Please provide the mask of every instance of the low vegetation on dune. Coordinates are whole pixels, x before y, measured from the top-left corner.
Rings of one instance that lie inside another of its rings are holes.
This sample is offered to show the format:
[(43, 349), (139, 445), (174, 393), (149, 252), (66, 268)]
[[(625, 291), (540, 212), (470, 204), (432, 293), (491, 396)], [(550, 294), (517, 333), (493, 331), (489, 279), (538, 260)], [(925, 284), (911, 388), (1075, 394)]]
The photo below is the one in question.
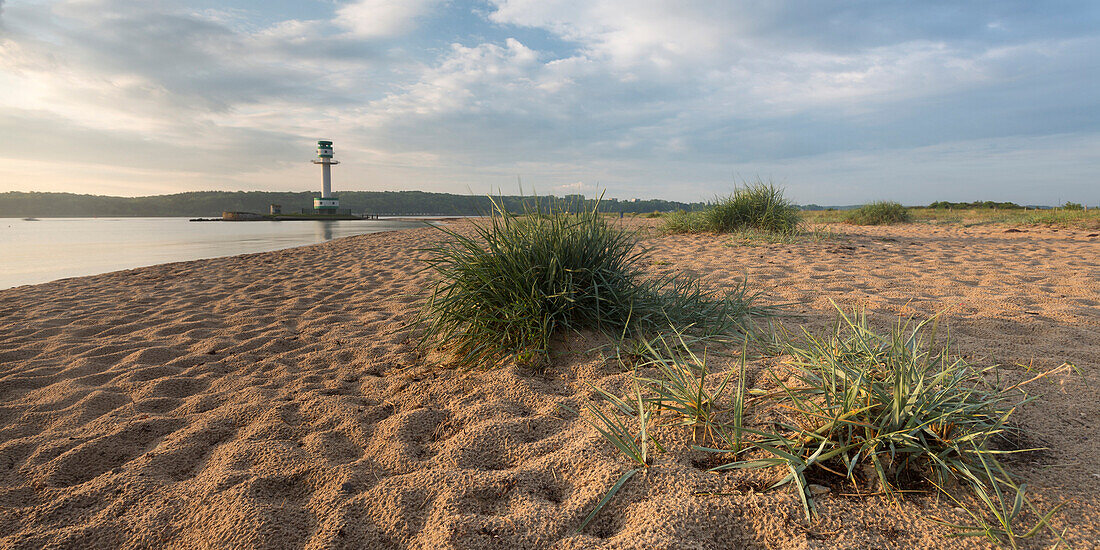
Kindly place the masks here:
[(899, 203), (892, 201), (876, 201), (847, 212), (844, 219), (845, 223), (856, 225), (884, 225), (909, 222), (911, 218), (909, 210)]
[(768, 183), (758, 181), (736, 189), (731, 195), (719, 198), (704, 210), (696, 212), (677, 212), (665, 216), (664, 231), (671, 233), (697, 233), (704, 232), (727, 233), (740, 230), (755, 230), (784, 233), (791, 233), (797, 231), (801, 218), (799, 208), (786, 198), (782, 189)]
[(1076, 208), (1064, 208), (1034, 211), (1030, 213), (1024, 221), (1025, 225), (1039, 225), (1085, 229), (1100, 229), (1100, 209), (1095, 208), (1087, 210), (1082, 207)]
[(661, 226), (662, 230), (668, 233), (702, 233), (712, 231), (709, 227), (706, 219), (702, 211), (694, 211), (690, 212), (681, 210), (661, 215), (662, 221)]
[(439, 348), (449, 356), (449, 362), (460, 367), (491, 366), (510, 359), (523, 364), (542, 362), (548, 355), (552, 335), (563, 330), (595, 329), (623, 339), (644, 336), (670, 326), (682, 327), (699, 337), (736, 333), (747, 316), (762, 313), (744, 284), (731, 292), (721, 293), (704, 288), (696, 279), (684, 276), (644, 277), (638, 263), (644, 253), (635, 247), (635, 236), (606, 222), (595, 207), (576, 213), (533, 210), (517, 216), (497, 202), (490, 222), (479, 226), (469, 236), (443, 228), (450, 238), (428, 251), (427, 268), (435, 272), (438, 278), (417, 325), (423, 328), (422, 344)]
[[(1027, 208), (1020, 206), (984, 206), (976, 208), (968, 208), (966, 203), (932, 203), (936, 204), (957, 204), (962, 206), (953, 208), (943, 207), (906, 207), (910, 222), (936, 224), (957, 224), (965, 227), (991, 225), (1019, 226), (1047, 226), (1086, 230), (1100, 229), (1100, 207), (1087, 207), (1074, 203), (1054, 208)], [(809, 224), (839, 223), (859, 223), (855, 218), (865, 218), (860, 212), (868, 206), (859, 209), (830, 211), (826, 210), (804, 211), (802, 215)], [(1003, 205), (1012, 203), (985, 203)]]
[[(775, 468), (779, 474), (769, 488), (794, 487), (808, 522), (818, 517), (814, 499), (826, 486), (850, 485), (855, 493), (899, 499), (911, 491), (941, 494), (968, 520), (930, 519), (956, 536), (981, 536), (1010, 547), (1047, 529), (1061, 540), (1049, 523), (1056, 510), (1040, 511), (1001, 460), (1005, 455), (1025, 451), (1010, 444), (1021, 439), (1009, 422), (1016, 409), (1032, 399), (1017, 386), (998, 386), (996, 367), (979, 368), (950, 353), (948, 338), (937, 334), (937, 317), (920, 322), (901, 321), (885, 334), (872, 329), (864, 313), (838, 311), (836, 326), (824, 334), (749, 331), (748, 318), (769, 313), (742, 284), (728, 294), (706, 289), (695, 279), (679, 276), (653, 278), (642, 273), (635, 236), (607, 223), (595, 207), (572, 213), (535, 210), (516, 216), (497, 203), (491, 220), (465, 233), (443, 228), (449, 238), (427, 251), (427, 265), (438, 277), (419, 319), (423, 345), (442, 352), (447, 364), (468, 368), (495, 366), (505, 362), (546, 364), (552, 336), (564, 330), (599, 329), (619, 342), (619, 360), (631, 375), (625, 396), (595, 386), (580, 415), (632, 464), (577, 526), (582, 531), (633, 477), (651, 467), (654, 455), (688, 445), (697, 453), (713, 453), (716, 472)], [(714, 227), (741, 228), (734, 220), (755, 219), (783, 234), (797, 228), (797, 219), (786, 215), (781, 192), (768, 185), (739, 191), (697, 218)], [(723, 373), (712, 371), (705, 345), (728, 350), (736, 333), (743, 339), (738, 362)], [(750, 346), (780, 360), (750, 382), (745, 369)], [(741, 214), (742, 202), (762, 207), (764, 216)], [(876, 211), (894, 210), (898, 203), (878, 203)], [(679, 434), (691, 441), (661, 441)]]
[[(812, 495), (808, 488), (807, 475), (838, 477), (897, 498), (905, 488), (934, 489), (955, 500), (948, 488), (960, 488), (971, 495), (978, 507), (966, 508), (973, 524), (940, 523), (964, 534), (979, 535), (1015, 546), (1017, 539), (1031, 537), (1044, 527), (1055, 509), (1041, 515), (1026, 496), (1026, 486), (1017, 485), (998, 457), (1022, 450), (1001, 448), (1019, 438), (1008, 421), (1017, 408), (1033, 399), (1013, 392), (1020, 386), (996, 387), (988, 381), (996, 378), (995, 367), (978, 368), (950, 353), (948, 340), (937, 347), (937, 317), (920, 322), (900, 321), (885, 335), (871, 329), (864, 314), (841, 315), (832, 331), (821, 337), (804, 332), (799, 340), (784, 345), (790, 376), (784, 381), (773, 372), (768, 375), (778, 389), (774, 402), (784, 413), (776, 433), (756, 434), (749, 447), (763, 452), (763, 457), (734, 462), (721, 468), (785, 467), (790, 473), (784, 481), (794, 484), (803, 500), (807, 515), (813, 515)], [(1033, 526), (1019, 529), (1029, 511)]]
[(970, 521), (952, 522), (933, 518), (933, 523), (961, 536), (982, 536), (995, 543), (1012, 546), (1046, 529), (1057, 508), (1042, 513), (1028, 498), (1025, 485), (1018, 484), (998, 457), (1019, 451), (1001, 448), (1015, 433), (1008, 421), (1017, 407), (1031, 400), (1016, 392), (1020, 386), (994, 387), (987, 380), (995, 367), (978, 368), (949, 353), (948, 343), (936, 347), (936, 318), (917, 323), (899, 322), (887, 335), (871, 329), (865, 315), (841, 313), (833, 330), (821, 337), (806, 333), (797, 338), (776, 338), (771, 351), (786, 358), (781, 366), (767, 370), (758, 387), (746, 388), (744, 348), (739, 366), (724, 373), (717, 388), (707, 392), (704, 382), (710, 371), (705, 358), (681, 341), (648, 348), (650, 358), (634, 367), (632, 394), (624, 398), (595, 389), (610, 405), (605, 409), (589, 403), (590, 423), (636, 466), (621, 477), (582, 524), (582, 529), (630, 478), (647, 467), (651, 456), (665, 447), (653, 434), (661, 426), (683, 426), (698, 450), (710, 452), (729, 461), (711, 470), (779, 469), (779, 476), (770, 489), (792, 485), (800, 498), (807, 522), (818, 516), (813, 498), (823, 484), (851, 484), (854, 492), (896, 499), (911, 491), (940, 493), (964, 511)]

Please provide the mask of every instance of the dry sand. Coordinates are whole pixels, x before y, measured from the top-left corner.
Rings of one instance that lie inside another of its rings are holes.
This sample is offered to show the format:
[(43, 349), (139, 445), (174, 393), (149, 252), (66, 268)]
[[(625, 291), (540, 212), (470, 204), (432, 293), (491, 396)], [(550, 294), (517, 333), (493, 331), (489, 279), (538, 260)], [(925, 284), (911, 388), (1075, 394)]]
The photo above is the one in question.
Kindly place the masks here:
[[(792, 490), (760, 492), (761, 474), (707, 474), (708, 458), (679, 448), (659, 456), (646, 475), (634, 477), (583, 534), (573, 529), (628, 465), (593, 429), (558, 406), (579, 407), (592, 384), (619, 389), (627, 379), (616, 365), (588, 352), (597, 338), (567, 337), (551, 367), (541, 374), (514, 367), (468, 373), (428, 369), (399, 327), (415, 312), (430, 277), (415, 273), (419, 251), (441, 235), (432, 228), (348, 238), (293, 250), (171, 264), (0, 291), (0, 547), (7, 548), (591, 548), (807, 548), (986, 547), (980, 539), (949, 539), (928, 518), (960, 519), (950, 506), (932, 496), (913, 496), (895, 507), (876, 497), (851, 498), (841, 483), (818, 501), (823, 519), (809, 527)], [(1064, 373), (1029, 386), (1043, 398), (1018, 413), (1030, 443), (1050, 449), (1010, 460), (1042, 507), (1067, 502), (1055, 523), (1078, 548), (1100, 546), (1100, 241), (1065, 229), (1004, 233), (1004, 228), (914, 225), (879, 228), (831, 227), (837, 237), (821, 242), (738, 247), (715, 235), (647, 237), (652, 271), (684, 270), (718, 286), (734, 285), (745, 274), (768, 303), (793, 303), (781, 319), (789, 326), (824, 327), (833, 317), (831, 299), (842, 305), (865, 304), (880, 322), (897, 315), (947, 310), (958, 351), (980, 364), (1001, 362), (1010, 381), (1031, 376), (1019, 363), (1042, 369), (1073, 361), (1083, 374)]]

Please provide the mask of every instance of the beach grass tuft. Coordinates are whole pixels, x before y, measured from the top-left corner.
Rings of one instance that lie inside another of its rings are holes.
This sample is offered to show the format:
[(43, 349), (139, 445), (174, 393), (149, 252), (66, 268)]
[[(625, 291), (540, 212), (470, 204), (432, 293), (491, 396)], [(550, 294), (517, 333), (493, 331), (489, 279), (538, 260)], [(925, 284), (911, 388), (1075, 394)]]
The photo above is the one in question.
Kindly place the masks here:
[(892, 201), (877, 201), (862, 206), (847, 213), (844, 219), (845, 223), (856, 225), (884, 225), (909, 222), (911, 218), (909, 210), (899, 203)]
[[(716, 440), (731, 444), (739, 449), (745, 396), (745, 350), (749, 337), (746, 333), (743, 341), (740, 371), (728, 371), (716, 388), (708, 389), (707, 380), (711, 373), (707, 363), (706, 351), (697, 354), (698, 341), (687, 336), (681, 331), (671, 328), (668, 335), (658, 335), (651, 341), (640, 342), (635, 353), (647, 357), (644, 362), (633, 364), (632, 396), (621, 398), (601, 388), (592, 388), (613, 406), (610, 414), (590, 403), (585, 405), (591, 416), (584, 419), (636, 466), (617, 481), (576, 530), (581, 531), (607, 503), (629, 478), (649, 467), (649, 447), (665, 450), (652, 434), (652, 427), (671, 426), (686, 426), (691, 428), (693, 442)], [(730, 425), (717, 421), (723, 402), (732, 390), (732, 408), (734, 420)], [(636, 433), (629, 427), (630, 423), (619, 418), (615, 411), (636, 420), (638, 427)], [(638, 375), (639, 370), (652, 370), (656, 373), (650, 377)], [(733, 374), (739, 374), (735, 386), (731, 388), (730, 384)], [(658, 417), (671, 418), (662, 423)]]
[[(737, 370), (712, 374), (705, 354), (696, 353), (694, 342), (664, 335), (646, 344), (648, 359), (635, 367), (632, 398), (620, 398), (598, 389), (622, 413), (649, 424), (656, 414), (656, 426), (689, 428), (694, 449), (734, 458), (711, 471), (779, 468), (783, 472), (769, 489), (794, 485), (808, 522), (817, 516), (813, 483), (850, 482), (858, 494), (883, 495), (893, 501), (910, 491), (942, 493), (969, 517), (963, 522), (931, 518), (934, 523), (951, 530), (951, 536), (982, 536), (996, 544), (1012, 546), (1049, 528), (1059, 540), (1062, 536), (1049, 525), (1058, 507), (1042, 513), (1028, 497), (1026, 484), (1018, 484), (1000, 460), (1007, 454), (1036, 450), (1004, 447), (1018, 433), (1007, 423), (1018, 407), (1036, 398), (1014, 390), (1059, 370), (1044, 372), (1027, 381), (1005, 388), (994, 386), (996, 366), (978, 368), (950, 353), (950, 337), (939, 333), (938, 315), (919, 321), (901, 319), (885, 334), (872, 328), (864, 311), (845, 312), (838, 307), (837, 323), (822, 336), (804, 331), (796, 338), (785, 332), (769, 346), (782, 347), (783, 365), (764, 371), (765, 387), (747, 388), (745, 363), (750, 339), (746, 334)], [(643, 441), (620, 421), (602, 413), (589, 422), (620, 426), (619, 430), (601, 429), (602, 434), (642, 469), (638, 443)], [(644, 427), (639, 430), (651, 447), (660, 447), (658, 441)], [(745, 422), (747, 407), (753, 407), (755, 424)], [(707, 376), (719, 377), (708, 385)]]
[(450, 238), (427, 250), (427, 267), (438, 275), (431, 296), (415, 325), (423, 328), (421, 343), (447, 349), (452, 365), (466, 368), (489, 367), (511, 359), (520, 364), (540, 364), (548, 358), (551, 336), (562, 330), (596, 329), (619, 339), (641, 338), (672, 325), (699, 337), (738, 333), (748, 316), (766, 312), (766, 308), (757, 307), (744, 282), (731, 292), (717, 292), (704, 288), (697, 279), (675, 274), (656, 278), (643, 276), (639, 261), (643, 256), (633, 235), (609, 224), (598, 214), (598, 203), (577, 213), (541, 209), (538, 205), (520, 215), (509, 212), (496, 200), (490, 223), (481, 224), (469, 235), (442, 228)]
[(657, 410), (673, 418), (666, 425), (691, 427), (693, 441), (701, 442), (713, 439), (720, 426), (716, 419), (720, 404), (729, 389), (734, 370), (728, 371), (716, 388), (708, 389), (707, 380), (711, 373), (707, 360), (706, 349), (699, 352), (680, 334), (672, 330), (669, 336), (662, 335), (646, 344), (648, 360), (638, 365), (636, 369), (653, 369), (657, 373), (651, 377), (636, 376), (635, 381), (645, 388), (648, 402), (653, 403)]
[(740, 230), (750, 229), (774, 232), (792, 232), (797, 230), (801, 217), (799, 208), (786, 198), (782, 189), (772, 184), (758, 180), (735, 189), (733, 193), (725, 197), (719, 197), (716, 202), (701, 212), (677, 212), (667, 216), (663, 228), (667, 233), (697, 233), (704, 232), (727, 233)]
[[(965, 487), (989, 513), (968, 510), (974, 525), (943, 524), (958, 529), (956, 534), (983, 535), (995, 542), (1016, 545), (1017, 541), (1034, 535), (1048, 523), (1053, 511), (1040, 515), (1026, 496), (1026, 486), (1016, 484), (997, 457), (1022, 450), (999, 450), (991, 443), (1014, 430), (1006, 423), (1016, 408), (1034, 398), (1013, 399), (1009, 391), (992, 387), (986, 382), (992, 368), (977, 368), (949, 354), (949, 342), (937, 347), (937, 316), (920, 322), (899, 321), (887, 335), (871, 329), (863, 312), (845, 313), (838, 308), (839, 318), (833, 330), (824, 338), (804, 332), (800, 342), (787, 343), (788, 369), (782, 377), (772, 370), (768, 375), (777, 388), (767, 395), (783, 417), (771, 430), (749, 431), (756, 436), (743, 447), (755, 457), (717, 466), (715, 470), (781, 467), (788, 473), (771, 487), (795, 484), (808, 520), (816, 514), (807, 474), (838, 476), (895, 500), (906, 488), (930, 485), (957, 501), (944, 487)], [(1030, 529), (1016, 530), (1024, 505), (1035, 512), (1035, 524)]]
[[(577, 533), (582, 531), (611, 500), (614, 496), (630, 478), (649, 467), (651, 458), (649, 450), (651, 443), (657, 450), (663, 450), (660, 444), (651, 434), (651, 426), (656, 408), (651, 401), (644, 398), (638, 380), (633, 380), (633, 398), (623, 399), (600, 388), (592, 388), (612, 404), (612, 412), (607, 412), (590, 401), (585, 403), (585, 408), (590, 414), (584, 419), (604, 438), (633, 463), (634, 467), (623, 474), (614, 484), (576, 528)], [(615, 411), (628, 415), (631, 420), (623, 421)]]
[(870, 329), (865, 313), (840, 314), (838, 321), (826, 338), (803, 332), (803, 343), (789, 343), (786, 352), (792, 359), (785, 364), (793, 370), (784, 380), (771, 371), (770, 377), (777, 387), (776, 402), (785, 412), (784, 431), (773, 443), (808, 458), (824, 445), (816, 460), (839, 462), (846, 477), (853, 480), (859, 475), (872, 474), (872, 480), (885, 494), (893, 494), (895, 486), (920, 477), (922, 472), (931, 472), (941, 485), (961, 474), (974, 483), (979, 481), (972, 465), (972, 444), (984, 449), (990, 438), (1007, 430), (1003, 422), (1012, 411), (1001, 394), (991, 389), (983, 389), (985, 372), (950, 356), (948, 347), (933, 348), (937, 328), (936, 317), (917, 323), (899, 322), (887, 336)]

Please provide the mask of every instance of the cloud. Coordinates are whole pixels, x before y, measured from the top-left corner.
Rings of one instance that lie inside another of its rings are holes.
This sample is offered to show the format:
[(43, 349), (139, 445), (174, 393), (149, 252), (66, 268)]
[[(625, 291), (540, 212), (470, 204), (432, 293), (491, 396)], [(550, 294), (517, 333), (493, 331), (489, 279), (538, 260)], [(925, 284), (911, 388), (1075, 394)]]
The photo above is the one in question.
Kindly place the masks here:
[(482, 44), (472, 48), (452, 43), (449, 53), (437, 66), (425, 69), (414, 82), (402, 91), (372, 103), (367, 110), (375, 116), (392, 120), (410, 116), (421, 116), (459, 112), (476, 113), (522, 109), (529, 101), (524, 101), (519, 105), (514, 101), (517, 95), (529, 93), (537, 89), (536, 74), (541, 68), (535, 53), (515, 39), (508, 39), (503, 47), (491, 44)]
[[(1036, 11), (1025, 4), (1005, 2), (986, 10), (950, 4), (916, 7), (900, 3), (773, 2), (762, 5), (756, 2), (696, 1), (676, 3), (611, 0), (494, 0), (495, 9), (488, 17), (497, 23), (541, 28), (579, 44), (583, 57), (605, 64), (606, 75), (627, 82), (673, 80), (697, 98), (700, 90), (725, 111), (745, 116), (767, 116), (832, 105), (869, 101), (892, 101), (956, 91), (968, 87), (996, 84), (1006, 61), (1083, 36), (1079, 24), (1069, 25), (1074, 32), (1043, 33), (1037, 31), (1064, 19), (1056, 10)], [(1087, 9), (1097, 18), (1097, 9)]]
[(336, 10), (336, 22), (350, 30), (355, 36), (363, 38), (383, 38), (405, 33), (412, 29), (416, 20), (425, 14), (436, 2), (432, 0), (403, 0), (395, 2), (388, 0), (357, 0), (343, 5)]
[(660, 52), (683, 57), (711, 57), (715, 63), (724, 63), (745, 53), (809, 51), (846, 55), (868, 49), (915, 41), (996, 45), (1059, 35), (1065, 39), (1096, 34), (1092, 25), (1100, 14), (1100, 7), (1090, 1), (1066, 2), (1055, 8), (1019, 0), (983, 4), (878, 2), (874, 1), (778, 1), (763, 3), (744, 0), (688, 0), (675, 3), (641, 0), (490, 0), (494, 8), (489, 17), (497, 23), (543, 28), (604, 54), (625, 60), (641, 61), (638, 52)]
[(359, 88), (374, 70), (383, 70), (392, 60), (374, 46), (326, 32), (332, 26), (316, 21), (285, 20), (269, 26), (245, 30), (235, 27), (231, 17), (183, 9), (167, 10), (118, 1), (57, 2), (48, 12), (27, 5), (7, 10), (7, 21), (16, 29), (0, 40), (0, 81), (16, 92), (0, 95), (0, 108), (12, 112), (41, 112), (44, 128), (54, 126), (52, 118), (66, 119), (72, 128), (133, 134), (134, 138), (194, 148), (219, 147), (239, 129), (265, 130), (282, 135), (299, 132), (325, 118), (324, 110), (359, 101)]

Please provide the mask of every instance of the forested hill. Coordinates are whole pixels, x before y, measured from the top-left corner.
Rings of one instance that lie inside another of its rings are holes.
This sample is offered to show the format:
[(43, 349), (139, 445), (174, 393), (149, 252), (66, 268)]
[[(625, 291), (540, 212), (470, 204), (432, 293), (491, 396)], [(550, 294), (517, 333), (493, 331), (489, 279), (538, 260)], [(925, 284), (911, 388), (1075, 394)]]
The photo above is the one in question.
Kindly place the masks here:
[[(120, 216), (150, 217), (161, 216), (216, 217), (224, 211), (268, 212), (270, 204), (280, 204), (284, 212), (295, 212), (311, 207), (315, 192), (235, 192), (206, 191), (141, 197), (120, 197), (63, 193), (17, 192), (0, 193), (0, 217), (97, 217)], [(352, 212), (388, 215), (479, 215), (489, 213), (491, 206), (488, 197), (414, 191), (343, 191), (336, 193), (343, 208), (350, 208)], [(604, 198), (599, 207), (602, 212), (648, 212), (698, 209), (704, 205), (659, 200), (622, 201)], [(556, 208), (570, 203), (576, 207), (579, 196), (539, 197), (543, 206), (553, 203)], [(523, 211), (523, 200), (533, 204), (533, 197), (506, 196), (500, 197), (510, 211)]]

